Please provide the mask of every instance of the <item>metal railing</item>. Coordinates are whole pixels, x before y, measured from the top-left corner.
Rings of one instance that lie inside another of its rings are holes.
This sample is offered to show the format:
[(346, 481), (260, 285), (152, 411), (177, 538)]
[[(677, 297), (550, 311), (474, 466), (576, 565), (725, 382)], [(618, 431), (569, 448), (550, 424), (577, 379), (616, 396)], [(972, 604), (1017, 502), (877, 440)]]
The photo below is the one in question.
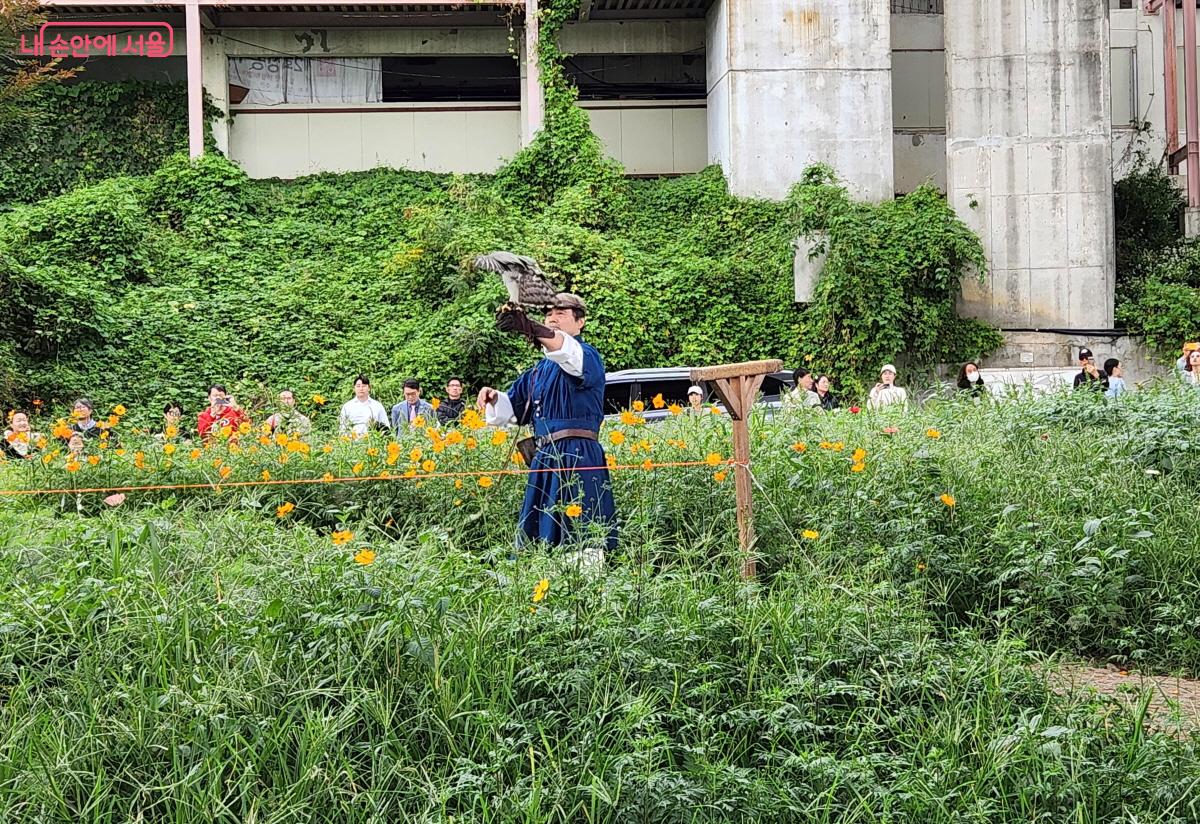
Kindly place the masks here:
[(944, 0), (891, 0), (891, 12), (895, 14), (944, 14)]

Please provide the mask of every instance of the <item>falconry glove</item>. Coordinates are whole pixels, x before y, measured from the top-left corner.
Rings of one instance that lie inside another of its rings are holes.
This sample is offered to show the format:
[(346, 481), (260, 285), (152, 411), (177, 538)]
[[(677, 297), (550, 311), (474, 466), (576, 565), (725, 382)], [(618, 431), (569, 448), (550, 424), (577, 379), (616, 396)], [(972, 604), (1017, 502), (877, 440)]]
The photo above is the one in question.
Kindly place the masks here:
[(518, 308), (504, 307), (496, 314), (496, 328), (503, 332), (522, 335), (536, 347), (541, 347), (540, 339), (553, 339), (556, 335), (555, 331), (528, 318), (526, 314)]

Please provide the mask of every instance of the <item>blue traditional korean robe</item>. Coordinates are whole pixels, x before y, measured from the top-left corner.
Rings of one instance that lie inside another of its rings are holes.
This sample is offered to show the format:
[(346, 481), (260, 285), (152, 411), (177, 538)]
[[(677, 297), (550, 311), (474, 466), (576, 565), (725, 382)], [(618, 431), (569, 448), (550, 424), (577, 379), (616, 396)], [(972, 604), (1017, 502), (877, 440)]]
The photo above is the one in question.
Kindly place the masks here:
[[(567, 438), (539, 447), (530, 469), (587, 467), (581, 471), (535, 472), (529, 475), (519, 521), (520, 533), (530, 540), (540, 540), (552, 545), (568, 544), (580, 540), (593, 540), (597, 532), (607, 551), (614, 551), (617, 543), (617, 525), (614, 503), (604, 450), (598, 441), (579, 438)], [(517, 378), (506, 394), (519, 424), (532, 424), (535, 436), (541, 438), (565, 429), (584, 429), (599, 432), (603, 417), (605, 370), (602, 358), (594, 347), (576, 338), (583, 352), (583, 375), (575, 377), (548, 356)], [(580, 504), (583, 513), (577, 518), (569, 518), (564, 511), (569, 504)]]

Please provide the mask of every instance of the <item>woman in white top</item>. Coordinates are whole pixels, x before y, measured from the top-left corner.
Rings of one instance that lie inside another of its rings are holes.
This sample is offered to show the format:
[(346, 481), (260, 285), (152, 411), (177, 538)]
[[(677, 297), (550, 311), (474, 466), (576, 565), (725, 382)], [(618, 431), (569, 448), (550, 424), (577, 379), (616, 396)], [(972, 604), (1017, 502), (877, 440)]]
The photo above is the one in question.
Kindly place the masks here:
[(1183, 369), (1182, 375), (1185, 382), (1200, 389), (1200, 350), (1194, 350), (1188, 353), (1186, 363)]
[(907, 405), (907, 394), (905, 389), (894, 384), (896, 373), (896, 367), (891, 364), (885, 364), (881, 370), (880, 381), (869, 392), (868, 409), (879, 409), (885, 406), (896, 404)]

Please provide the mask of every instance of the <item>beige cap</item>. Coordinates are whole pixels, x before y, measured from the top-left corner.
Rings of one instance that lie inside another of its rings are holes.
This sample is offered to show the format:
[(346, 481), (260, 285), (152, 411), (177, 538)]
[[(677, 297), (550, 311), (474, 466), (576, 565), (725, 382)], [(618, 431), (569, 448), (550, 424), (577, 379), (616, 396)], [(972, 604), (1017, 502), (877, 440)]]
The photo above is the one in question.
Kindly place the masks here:
[(894, 365), (889, 363), (884, 365), (881, 369), (881, 373), (885, 371), (891, 371), (894, 375), (898, 372)]
[(587, 310), (586, 305), (582, 298), (573, 293), (565, 292), (561, 292), (556, 294), (550, 308), (559, 309), (576, 309), (586, 316)]

